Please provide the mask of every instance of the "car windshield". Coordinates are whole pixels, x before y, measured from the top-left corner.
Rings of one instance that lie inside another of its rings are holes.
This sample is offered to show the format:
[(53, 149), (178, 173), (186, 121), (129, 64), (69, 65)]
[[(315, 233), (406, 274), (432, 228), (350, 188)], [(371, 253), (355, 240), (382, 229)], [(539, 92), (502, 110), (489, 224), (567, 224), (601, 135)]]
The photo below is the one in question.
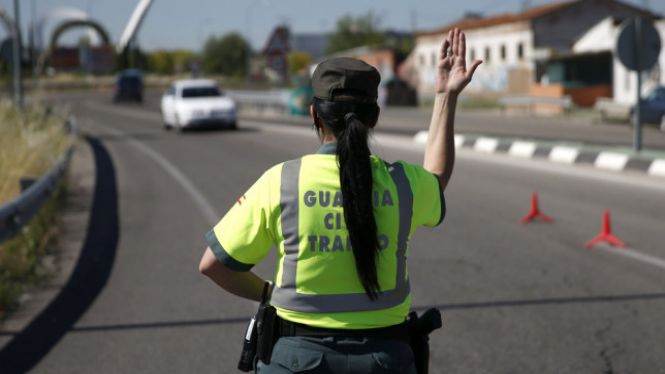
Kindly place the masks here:
[(120, 85), (133, 86), (137, 86), (141, 84), (141, 80), (139, 77), (133, 76), (123, 76), (118, 79), (118, 84)]
[(211, 86), (206, 86), (204, 87), (194, 87), (184, 88), (182, 91), (182, 97), (185, 98), (214, 97), (218, 97), (223, 95), (218, 88)]
[(658, 101), (665, 101), (665, 87), (658, 87), (652, 91), (648, 97), (649, 100)]

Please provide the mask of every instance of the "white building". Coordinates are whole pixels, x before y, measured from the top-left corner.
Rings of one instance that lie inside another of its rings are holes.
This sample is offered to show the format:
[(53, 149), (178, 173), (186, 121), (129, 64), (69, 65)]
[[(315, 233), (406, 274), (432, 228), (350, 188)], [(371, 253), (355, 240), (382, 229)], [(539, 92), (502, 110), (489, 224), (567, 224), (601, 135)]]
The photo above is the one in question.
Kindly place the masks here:
[(620, 19), (639, 16), (649, 19), (658, 19), (656, 15), (635, 6), (616, 0), (574, 0), (549, 4), (528, 9), (520, 13), (498, 15), (490, 17), (467, 17), (438, 29), (416, 33), (416, 45), (410, 59), (416, 77), (419, 96), (425, 98), (432, 96), (436, 74), (436, 66), (442, 42), (450, 29), (457, 28), (464, 30), (467, 37), (467, 60), (480, 59), (484, 61), (469, 87), (468, 92), (501, 95), (536, 95), (553, 96), (567, 94), (572, 90), (580, 91), (572, 96), (574, 101), (580, 100), (581, 105), (589, 105), (589, 94), (594, 97), (612, 95), (612, 84), (615, 74), (620, 74), (614, 66), (612, 48), (606, 48), (598, 53), (592, 52), (597, 44), (611, 45), (614, 37), (607, 33), (608, 25), (602, 26), (607, 18)]
[[(615, 52), (616, 44), (621, 28), (622, 20), (612, 17), (608, 17), (593, 27), (574, 44), (573, 51), (580, 54), (612, 53), (612, 92), (614, 100), (619, 103), (631, 105), (635, 103), (637, 95), (637, 72), (627, 70), (619, 59)], [(665, 48), (662, 48), (657, 63), (650, 69), (642, 73), (642, 95), (647, 95), (656, 85), (665, 85)], [(662, 47), (665, 40), (665, 20), (658, 20), (654, 25), (659, 33)]]

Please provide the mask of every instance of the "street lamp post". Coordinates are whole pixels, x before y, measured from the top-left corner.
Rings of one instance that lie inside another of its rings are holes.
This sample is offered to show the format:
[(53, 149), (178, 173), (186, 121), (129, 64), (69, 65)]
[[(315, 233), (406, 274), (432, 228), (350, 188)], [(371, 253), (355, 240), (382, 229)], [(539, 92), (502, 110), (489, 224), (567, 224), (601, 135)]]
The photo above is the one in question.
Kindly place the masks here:
[(19, 0), (14, 0), (14, 18), (13, 41), (13, 75), (14, 97), (15, 103), (20, 109), (23, 105), (23, 95), (21, 81), (21, 46), (20, 23), (20, 17)]

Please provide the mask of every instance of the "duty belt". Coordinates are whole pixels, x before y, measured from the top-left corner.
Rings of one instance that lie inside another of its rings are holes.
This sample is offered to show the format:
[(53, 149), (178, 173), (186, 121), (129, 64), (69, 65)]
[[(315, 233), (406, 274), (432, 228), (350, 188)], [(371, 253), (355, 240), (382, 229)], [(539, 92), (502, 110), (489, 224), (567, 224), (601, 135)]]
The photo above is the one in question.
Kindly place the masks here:
[(280, 337), (297, 336), (324, 337), (340, 337), (363, 338), (373, 338), (399, 340), (409, 343), (411, 335), (409, 327), (406, 321), (400, 324), (385, 327), (368, 329), (334, 329), (314, 327), (285, 320), (278, 317), (278, 331)]

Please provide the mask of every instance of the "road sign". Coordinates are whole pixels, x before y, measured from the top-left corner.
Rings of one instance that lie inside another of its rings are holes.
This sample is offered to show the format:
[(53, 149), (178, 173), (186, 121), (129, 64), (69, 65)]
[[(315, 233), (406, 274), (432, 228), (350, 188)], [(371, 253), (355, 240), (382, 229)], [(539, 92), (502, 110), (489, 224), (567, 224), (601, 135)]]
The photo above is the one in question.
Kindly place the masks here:
[(650, 69), (658, 59), (661, 47), (661, 41), (657, 30), (650, 21), (642, 19), (629, 19), (623, 23), (616, 45), (616, 51), (620, 61), (630, 70), (635, 71), (642, 71)]
[(633, 149), (637, 152), (641, 151), (642, 143), (641, 120), (641, 101), (642, 79), (642, 72), (651, 68), (658, 59), (661, 47), (661, 41), (658, 32), (650, 21), (636, 17), (633, 19), (629, 19), (623, 23), (616, 45), (616, 53), (619, 59), (627, 69), (637, 72), (637, 87), (636, 94), (637, 96), (635, 108), (633, 111), (634, 133)]

